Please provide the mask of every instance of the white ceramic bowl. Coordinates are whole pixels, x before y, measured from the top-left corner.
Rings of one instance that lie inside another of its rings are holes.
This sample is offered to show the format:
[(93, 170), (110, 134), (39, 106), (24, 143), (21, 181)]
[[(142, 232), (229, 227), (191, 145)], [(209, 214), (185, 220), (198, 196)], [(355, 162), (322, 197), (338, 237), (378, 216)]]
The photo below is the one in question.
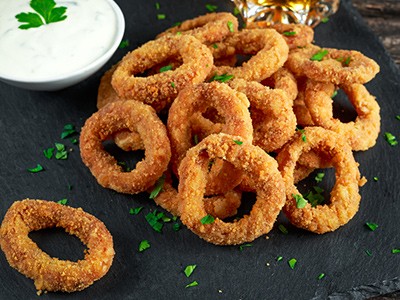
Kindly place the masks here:
[[(121, 10), (117, 4), (112, 0), (105, 0), (113, 10), (116, 18), (116, 29), (109, 48), (105, 53), (81, 68), (65, 74), (61, 75), (48, 76), (43, 78), (36, 79), (26, 78), (21, 78), (21, 76), (14, 76), (7, 74), (2, 74), (2, 70), (0, 66), (0, 80), (8, 84), (21, 88), (30, 90), (47, 91), (53, 91), (62, 89), (78, 83), (88, 78), (100, 69), (111, 57), (119, 46), (124, 34), (125, 28), (125, 21)], [(79, 56), (79, 53), (75, 54)]]

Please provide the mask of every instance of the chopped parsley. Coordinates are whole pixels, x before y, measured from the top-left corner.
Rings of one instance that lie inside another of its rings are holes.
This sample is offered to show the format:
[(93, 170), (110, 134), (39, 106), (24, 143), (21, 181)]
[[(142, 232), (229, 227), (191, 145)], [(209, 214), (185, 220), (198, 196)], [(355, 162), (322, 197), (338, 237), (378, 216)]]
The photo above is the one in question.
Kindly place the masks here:
[(171, 82), (171, 87), (176, 88), (176, 86), (174, 82)]
[(297, 265), (297, 260), (294, 258), (293, 258), (289, 260), (288, 263), (290, 267), (292, 270), (295, 269), (296, 263)]
[(287, 31), (283, 32), (283, 35), (288, 36), (292, 36), (296, 35), (296, 32), (294, 31)]
[(195, 144), (196, 146), (199, 142), (198, 136), (196, 133), (193, 137), (194, 146)]
[(319, 279), (317, 280), (320, 280), (324, 278), (325, 276), (325, 274), (324, 273), (320, 273), (317, 278)]
[(138, 250), (140, 252), (142, 252), (150, 248), (151, 247), (149, 241), (147, 240), (142, 240), (139, 245)]
[(23, 29), (27, 29), (39, 27), (45, 24), (53, 23), (63, 21), (68, 17), (65, 15), (67, 7), (62, 6), (56, 7), (56, 4), (54, 0), (30, 0), (30, 7), (37, 13), (29, 12), (23, 12), (16, 15), (15, 17), (18, 21), (22, 23), (26, 23), (19, 26), (18, 28)]
[(56, 146), (57, 151), (55, 155), (55, 158), (58, 160), (64, 160), (68, 158), (68, 153), (66, 149), (64, 144), (59, 143), (55, 143), (55, 148)]
[(160, 8), (160, 3), (158, 2), (156, 2), (155, 5), (156, 10), (159, 10)]
[(312, 207), (316, 207), (317, 205), (322, 204), (325, 200), (323, 195), (321, 194), (325, 191), (323, 189), (317, 186), (314, 186), (313, 188), (315, 192), (311, 191), (310, 191), (306, 194), (303, 197), (310, 203)]
[(396, 115), (395, 118), (398, 120), (400, 120), (400, 115)]
[(166, 15), (164, 14), (157, 14), (157, 18), (158, 20), (162, 20), (166, 19)]
[(379, 227), (378, 224), (370, 222), (366, 222), (365, 225), (372, 231), (374, 231)]
[(327, 17), (325, 17), (321, 19), (322, 24), (323, 23), (327, 23), (329, 20), (329, 18)]
[(242, 141), (236, 140), (232, 140), (238, 145), (242, 145), (244, 143)]
[(217, 10), (218, 6), (209, 4), (206, 4), (205, 6), (208, 11), (211, 12), (215, 12)]
[(386, 141), (390, 144), (388, 145), (395, 146), (398, 144), (398, 140), (397, 142), (396, 137), (392, 134), (388, 132), (385, 132), (384, 134)]
[(122, 49), (127, 48), (129, 45), (129, 40), (127, 39), (123, 40), (120, 42), (119, 48)]
[(59, 204), (66, 205), (68, 201), (65, 197), (64, 199), (62, 199), (56, 202)]
[(164, 174), (156, 181), (155, 186), (151, 192), (149, 198), (151, 199), (155, 199), (158, 195), (162, 189), (164, 185), (165, 181), (165, 174)]
[(303, 141), (304, 142), (306, 142), (307, 141), (305, 133), (305, 129), (303, 129), (296, 127), (296, 131), (300, 132), (301, 133), (301, 137)]
[(351, 57), (350, 56), (346, 58), (343, 63), (346, 67), (347, 66), (349, 65), (351, 61)]
[(392, 254), (399, 254), (400, 253), (400, 249), (399, 248), (396, 248), (392, 249), (391, 253), (392, 251)]
[(172, 227), (174, 231), (179, 231), (181, 227), (182, 226), (178, 223), (174, 223)]
[(27, 170), (32, 173), (37, 173), (44, 170), (44, 168), (39, 164), (37, 164), (37, 166), (33, 168), (28, 168)]
[(63, 128), (63, 130), (61, 134), (61, 139), (64, 139), (76, 133), (75, 126), (72, 124), (66, 124)]
[(211, 46), (215, 49), (218, 49), (218, 44), (215, 43)]
[(157, 213), (157, 210), (154, 211), (149, 213), (145, 216), (145, 218), (150, 225), (155, 231), (160, 233), (162, 232), (163, 224), (163, 223), (159, 221), (162, 220), (162, 219), (164, 215), (163, 213)]
[(339, 91), (335, 90), (331, 97), (332, 99), (336, 97), (338, 93), (338, 92)]
[(292, 194), (292, 195), (296, 202), (296, 207), (300, 209), (304, 208), (306, 206), (307, 202), (308, 201), (304, 199), (302, 195), (298, 194)]
[(286, 227), (282, 224), (281, 223), (278, 227), (278, 228), (283, 234), (287, 235), (289, 233)]
[(200, 222), (203, 224), (212, 224), (215, 220), (215, 218), (214, 217), (210, 215), (207, 215), (201, 219)]
[(227, 24), (228, 28), (230, 32), (234, 32), (234, 25), (232, 21), (228, 21)]
[(365, 252), (368, 256), (372, 256), (372, 252), (369, 250), (365, 250)]
[(211, 78), (210, 82), (214, 81), (218, 81), (223, 83), (228, 81), (232, 79), (233, 77), (234, 79), (234, 75), (230, 75), (225, 73), (226, 74), (219, 75), (215, 75)]
[(240, 14), (240, 11), (236, 6), (233, 11), (233, 14), (236, 16)]
[(375, 176), (374, 178), (373, 176), (373, 179), (376, 183), (379, 179), (379, 178)]
[(197, 265), (190, 265), (186, 266), (184, 270), (184, 275), (185, 273), (186, 277), (190, 277), (194, 271), (196, 269)]
[(190, 283), (185, 286), (185, 288), (191, 287), (198, 286), (198, 282), (196, 281), (194, 281)]
[(167, 65), (165, 66), (160, 68), (159, 72), (161, 73), (172, 70), (172, 65)]
[(248, 243), (247, 244), (243, 244), (239, 246), (239, 250), (242, 251), (246, 248), (254, 246), (252, 244)]
[(53, 156), (55, 149), (56, 148), (50, 148), (43, 150), (43, 152), (44, 156), (48, 159), (51, 159)]
[(319, 174), (318, 172), (316, 176), (315, 177), (315, 181), (318, 183), (322, 182), (323, 179), (325, 175), (325, 173), (321, 172)]
[(277, 262), (278, 260), (278, 262), (283, 260), (283, 257), (282, 256), (278, 256), (276, 259)]
[(319, 51), (310, 58), (311, 61), (320, 61), (328, 54), (328, 50), (321, 50)]
[(130, 208), (129, 213), (129, 214), (134, 215), (138, 215), (143, 208), (144, 207), (138, 207), (134, 208)]

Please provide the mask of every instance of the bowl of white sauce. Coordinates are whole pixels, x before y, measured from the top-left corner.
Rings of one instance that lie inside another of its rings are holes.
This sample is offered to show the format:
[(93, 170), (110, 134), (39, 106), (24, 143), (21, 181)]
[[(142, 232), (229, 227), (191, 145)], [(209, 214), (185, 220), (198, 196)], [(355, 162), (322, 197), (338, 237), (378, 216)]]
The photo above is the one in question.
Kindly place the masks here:
[(13, 1), (0, 1), (0, 80), (14, 86), (26, 89), (48, 91), (59, 90), (73, 85), (91, 76), (103, 66), (113, 55), (122, 40), (125, 28), (125, 23), (123, 15), (117, 4), (112, 0), (15, 0)]

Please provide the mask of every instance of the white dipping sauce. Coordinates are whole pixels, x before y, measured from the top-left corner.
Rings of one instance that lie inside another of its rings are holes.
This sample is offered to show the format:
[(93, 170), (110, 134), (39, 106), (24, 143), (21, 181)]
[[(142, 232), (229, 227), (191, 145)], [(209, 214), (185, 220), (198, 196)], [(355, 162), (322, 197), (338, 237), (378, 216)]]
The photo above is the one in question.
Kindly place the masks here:
[(117, 19), (113, 9), (107, 1), (101, 0), (72, 0), (56, 1), (56, 7), (63, 6), (67, 7), (66, 14), (67, 18), (62, 21), (43, 25), (39, 27), (25, 30), (17, 28), (22, 24), (15, 17), (18, 13), (36, 12), (29, 6), (30, 0), (0, 0), (0, 75), (5, 74), (9, 77), (24, 80), (33, 80), (60, 77), (78, 70), (96, 60), (109, 50), (115, 38)]

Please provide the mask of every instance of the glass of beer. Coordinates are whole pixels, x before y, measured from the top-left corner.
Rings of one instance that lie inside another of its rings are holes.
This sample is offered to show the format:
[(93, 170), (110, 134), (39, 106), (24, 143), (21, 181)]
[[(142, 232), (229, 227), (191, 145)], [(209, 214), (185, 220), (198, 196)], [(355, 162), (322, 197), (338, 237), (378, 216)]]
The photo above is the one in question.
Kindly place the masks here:
[(300, 23), (314, 27), (320, 22), (326, 20), (329, 16), (337, 11), (340, 0), (232, 0), (238, 8), (248, 27), (263, 27), (278, 23), (290, 24), (291, 23)]

